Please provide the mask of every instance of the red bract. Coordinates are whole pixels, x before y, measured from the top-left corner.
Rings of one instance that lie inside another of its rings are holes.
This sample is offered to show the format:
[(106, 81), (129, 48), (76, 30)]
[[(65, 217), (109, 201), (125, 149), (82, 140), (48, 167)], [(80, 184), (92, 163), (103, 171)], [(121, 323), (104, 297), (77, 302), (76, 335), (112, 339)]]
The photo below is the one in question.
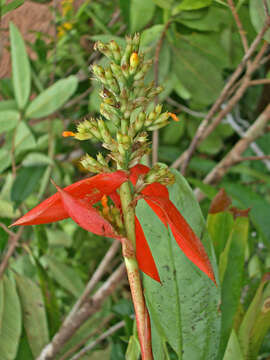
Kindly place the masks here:
[[(122, 240), (122, 236), (118, 234), (113, 227), (93, 206), (96, 203), (101, 200), (102, 196), (106, 195), (110, 196), (116, 206), (120, 208), (120, 201), (118, 193), (116, 191), (121, 185), (129, 179), (135, 185), (139, 176), (146, 174), (149, 170), (148, 166), (138, 165), (131, 169), (129, 177), (124, 171), (118, 171), (111, 173), (103, 173), (87, 179), (79, 181), (63, 189), (57, 188), (58, 192), (44, 201), (15, 222), (13, 225), (31, 225), (49, 223), (61, 220), (69, 217), (73, 219), (78, 225), (86, 230), (96, 234)], [(215, 282), (214, 276), (210, 262), (202, 244), (188, 224), (170, 200), (168, 191), (166, 187), (158, 183), (154, 183), (146, 186), (140, 193), (148, 204), (154, 211), (166, 227), (170, 226), (173, 235), (177, 243), (188, 258), (212, 280)], [(143, 230), (136, 216), (135, 218), (136, 238), (136, 255), (139, 266), (142, 271), (156, 281), (160, 282), (159, 275), (149, 246), (144, 235)]]

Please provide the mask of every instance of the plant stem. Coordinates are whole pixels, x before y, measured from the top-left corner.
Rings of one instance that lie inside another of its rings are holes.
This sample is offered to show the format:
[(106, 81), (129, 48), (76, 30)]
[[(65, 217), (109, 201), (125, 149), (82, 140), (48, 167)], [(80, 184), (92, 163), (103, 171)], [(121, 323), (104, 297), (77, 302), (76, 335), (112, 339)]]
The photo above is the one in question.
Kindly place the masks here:
[(126, 232), (127, 237), (127, 241), (123, 243), (123, 253), (131, 291), (135, 312), (137, 328), (141, 349), (142, 360), (153, 360), (151, 341), (151, 332), (149, 315), (146, 306), (142, 286), (136, 255), (136, 245), (135, 222), (135, 213), (134, 208), (131, 204), (133, 199), (129, 182), (124, 182), (120, 188), (120, 196)]

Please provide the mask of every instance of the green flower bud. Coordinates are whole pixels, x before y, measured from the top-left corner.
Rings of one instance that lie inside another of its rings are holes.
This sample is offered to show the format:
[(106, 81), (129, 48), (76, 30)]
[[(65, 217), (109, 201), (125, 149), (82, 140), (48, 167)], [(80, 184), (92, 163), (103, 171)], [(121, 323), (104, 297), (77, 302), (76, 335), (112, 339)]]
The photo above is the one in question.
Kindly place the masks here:
[(112, 137), (105, 123), (102, 119), (98, 119), (97, 123), (98, 125), (99, 130), (102, 137), (103, 142), (109, 144), (112, 142)]
[(102, 83), (106, 84), (105, 72), (103, 68), (100, 66), (95, 64), (93, 65), (92, 65), (91, 69), (94, 74)]
[(118, 64), (120, 64), (121, 56), (121, 50), (119, 46), (116, 42), (117, 41), (111, 40), (109, 44), (109, 47), (112, 52), (114, 59), (114, 61)]
[(81, 159), (80, 164), (88, 171), (96, 173), (99, 173), (104, 172), (104, 167), (96, 160), (92, 157), (87, 154)]

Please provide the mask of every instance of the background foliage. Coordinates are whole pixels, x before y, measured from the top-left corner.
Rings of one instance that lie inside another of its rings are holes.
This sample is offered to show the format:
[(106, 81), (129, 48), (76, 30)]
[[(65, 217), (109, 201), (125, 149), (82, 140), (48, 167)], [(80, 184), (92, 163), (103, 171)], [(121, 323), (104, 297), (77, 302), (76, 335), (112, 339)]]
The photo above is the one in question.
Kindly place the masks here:
[[(141, 47), (149, 59), (154, 57), (154, 64), (146, 78), (163, 85), (164, 91), (160, 96), (167, 110), (178, 113), (181, 122), (172, 122), (159, 133), (159, 145), (153, 143), (159, 160), (171, 166), (188, 147), (204, 117), (243, 58), (245, 52), (229, 1), (217, 0), (154, 0), (82, 1), (76, 9), (72, 1), (65, 0), (59, 8), (51, 1), (37, 1), (48, 5), (54, 15), (55, 37), (36, 32), (34, 43), (26, 43), (15, 25), (10, 23), (9, 31), (12, 66), (11, 77), (0, 79), (0, 246), (2, 265), (13, 246), (8, 268), (4, 275), (1, 266), (0, 297), (0, 353), (3, 360), (34, 359), (58, 330), (65, 316), (81, 293), (111, 244), (111, 240), (101, 238), (86, 232), (69, 220), (46, 226), (27, 227), (21, 230), (7, 229), (13, 220), (37, 204), (40, 200), (54, 192), (50, 177), (63, 186), (87, 176), (77, 163), (84, 151), (93, 156), (102, 149), (94, 142), (78, 142), (60, 137), (63, 130), (74, 130), (77, 123), (85, 117), (96, 116), (99, 109), (99, 86), (91, 77), (89, 66), (94, 63), (106, 64), (106, 60), (92, 49), (96, 40), (107, 42), (114, 38), (121, 46), (125, 43), (125, 35), (141, 31)], [(218, 185), (206, 185), (203, 180), (235, 145), (239, 139), (269, 103), (269, 58), (267, 49), (263, 63), (252, 73), (252, 80), (262, 79), (266, 81), (246, 88), (232, 109), (198, 147), (192, 157), (185, 175), (192, 187), (201, 189), (205, 195), (200, 204), (206, 223), (188, 186), (180, 176), (170, 190), (176, 200), (176, 204), (201, 238), (208, 237), (207, 230), (213, 244), (219, 270), (220, 284), (219, 290), (210, 288), (207, 280), (188, 284), (165, 281), (162, 292), (146, 284), (151, 280), (144, 277), (147, 301), (165, 309), (153, 319), (153, 341), (155, 348), (155, 359), (268, 359), (270, 355), (270, 287), (269, 282), (270, 254), (269, 250), (270, 232), (269, 222), (270, 206), (270, 160), (252, 161), (251, 155), (269, 155), (270, 139), (269, 126), (261, 137), (256, 140), (257, 152), (250, 146), (242, 155), (251, 159), (230, 167)], [(132, 319), (133, 312), (127, 282), (103, 303), (101, 310), (88, 319), (61, 351), (58, 359), (75, 359), (74, 354), (94, 341), (109, 328), (121, 323), (119, 329), (100, 340), (82, 359), (137, 359), (139, 355), (138, 342)], [(154, 254), (159, 260), (161, 276), (168, 277), (166, 262), (171, 262), (187, 271), (195, 271), (181, 254), (175, 255), (168, 251), (169, 233), (164, 234), (166, 245), (153, 242), (160, 231), (158, 220), (143, 204), (139, 204), (139, 214)], [(263, 1), (253, 0), (239, 0), (234, 3), (247, 40), (250, 45), (262, 28), (266, 17)], [(217, 213), (208, 213), (210, 203), (220, 188), (224, 188), (231, 198), (233, 206), (242, 209), (250, 208), (249, 217), (241, 216), (235, 217), (226, 207)], [(121, 261), (119, 253), (109, 265), (96, 287), (100, 287)], [(22, 5), (24, 1), (1, 2), (2, 17)], [(221, 329), (210, 313), (218, 305), (220, 309)], [(191, 324), (195, 311), (202, 316), (200, 324)], [(257, 51), (270, 39), (269, 29), (259, 44)], [(165, 296), (174, 290), (180, 303)], [(185, 327), (194, 326), (193, 338)], [(217, 347), (220, 339), (218, 356), (211, 347)], [(154, 231), (150, 228), (148, 218), (154, 222)], [(183, 293), (187, 296), (185, 304), (181, 305)], [(31, 47), (33, 57), (26, 54)], [(226, 107), (229, 97), (221, 104)], [(176, 344), (181, 333), (181, 342)]]

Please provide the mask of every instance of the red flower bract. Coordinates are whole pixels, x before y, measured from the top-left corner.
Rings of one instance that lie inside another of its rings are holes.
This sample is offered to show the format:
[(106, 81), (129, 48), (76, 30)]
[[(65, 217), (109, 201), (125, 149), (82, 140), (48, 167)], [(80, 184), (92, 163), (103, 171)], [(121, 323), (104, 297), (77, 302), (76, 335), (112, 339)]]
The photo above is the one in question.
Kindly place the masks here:
[[(121, 205), (118, 193), (116, 191), (123, 183), (129, 180), (135, 185), (139, 176), (145, 174), (149, 171), (148, 167), (141, 165), (137, 165), (131, 169), (129, 175), (125, 172), (120, 170), (112, 173), (103, 173), (87, 179), (79, 181), (63, 189), (57, 187), (58, 192), (41, 203), (15, 222), (13, 225), (32, 225), (49, 223), (58, 221), (69, 217), (73, 219), (78, 225), (86, 230), (99, 235), (117, 239), (121, 241), (123, 237), (117, 233), (109, 221), (104, 218), (92, 205), (101, 200), (103, 195), (107, 195), (111, 197), (116, 206), (120, 208)], [(154, 183), (146, 186), (141, 192), (141, 195), (167, 228), (169, 225), (173, 235), (177, 243), (186, 256), (215, 283), (215, 279), (211, 265), (206, 252), (202, 244), (191, 228), (170, 200), (168, 191), (166, 187), (158, 183)], [(140, 269), (146, 274), (160, 283), (159, 275), (150, 248), (144, 235), (143, 230), (136, 216), (135, 218), (136, 238), (136, 256)]]

